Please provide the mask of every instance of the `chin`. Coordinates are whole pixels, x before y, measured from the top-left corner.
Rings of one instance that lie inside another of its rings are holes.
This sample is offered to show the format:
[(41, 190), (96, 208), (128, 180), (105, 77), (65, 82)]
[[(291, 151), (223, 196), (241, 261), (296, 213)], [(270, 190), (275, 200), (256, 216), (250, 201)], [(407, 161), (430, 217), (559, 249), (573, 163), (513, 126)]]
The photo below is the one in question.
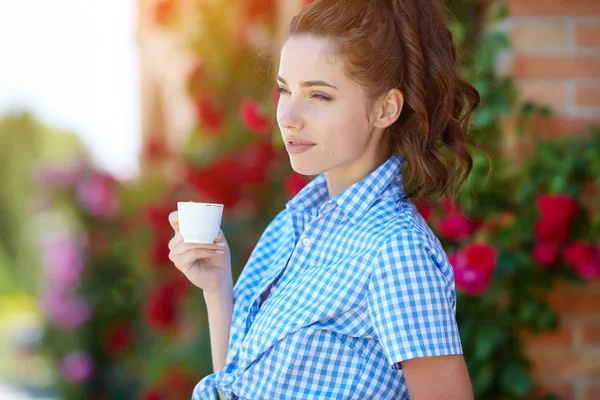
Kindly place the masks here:
[(324, 169), (318, 165), (315, 165), (315, 162), (311, 163), (309, 159), (304, 161), (294, 160), (294, 156), (290, 156), (290, 163), (293, 170), (297, 173), (301, 175), (310, 176), (316, 176), (324, 172)]

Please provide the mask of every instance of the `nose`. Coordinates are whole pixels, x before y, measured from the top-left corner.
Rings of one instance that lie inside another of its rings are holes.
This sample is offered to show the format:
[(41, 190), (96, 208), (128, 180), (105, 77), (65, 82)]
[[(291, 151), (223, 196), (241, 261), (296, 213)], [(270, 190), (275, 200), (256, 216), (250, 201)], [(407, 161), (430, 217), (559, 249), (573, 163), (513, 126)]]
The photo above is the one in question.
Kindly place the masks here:
[(304, 123), (302, 108), (302, 106), (299, 101), (289, 98), (285, 98), (281, 97), (279, 100), (277, 110), (277, 118), (279, 126), (287, 130), (300, 130)]

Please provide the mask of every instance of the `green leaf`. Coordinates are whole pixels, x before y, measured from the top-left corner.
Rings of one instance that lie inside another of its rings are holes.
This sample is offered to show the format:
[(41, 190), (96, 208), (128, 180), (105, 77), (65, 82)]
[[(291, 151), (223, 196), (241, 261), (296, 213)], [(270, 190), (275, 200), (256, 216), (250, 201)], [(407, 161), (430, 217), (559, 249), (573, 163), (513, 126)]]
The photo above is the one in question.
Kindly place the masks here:
[(529, 374), (529, 372), (525, 366), (517, 362), (513, 362), (504, 366), (500, 373), (500, 384), (505, 391), (514, 396), (524, 396), (530, 393), (533, 389), (535, 385)]
[(473, 369), (471, 373), (471, 379), (473, 387), (473, 391), (476, 397), (480, 396), (484, 393), (489, 390), (493, 382), (494, 376), (494, 367), (492, 362), (488, 362)]

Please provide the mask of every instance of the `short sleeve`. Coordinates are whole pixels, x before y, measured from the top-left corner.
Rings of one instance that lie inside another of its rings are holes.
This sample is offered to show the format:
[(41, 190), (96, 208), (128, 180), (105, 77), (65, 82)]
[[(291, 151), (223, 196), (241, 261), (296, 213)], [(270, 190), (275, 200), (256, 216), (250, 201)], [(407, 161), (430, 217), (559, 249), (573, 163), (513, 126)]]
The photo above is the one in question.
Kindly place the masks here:
[(375, 331), (392, 368), (399, 369), (397, 363), (410, 359), (420, 357), (462, 354), (462, 348), (455, 315), (456, 309), (456, 297), (453, 271), (441, 246), (425, 236), (412, 233), (403, 233), (396, 235), (387, 241), (379, 253), (369, 279), (368, 296), (369, 314)]
[(195, 387), (192, 394), (191, 400), (218, 400), (217, 393), (216, 382), (215, 378), (216, 374), (214, 373), (207, 376), (200, 381)]

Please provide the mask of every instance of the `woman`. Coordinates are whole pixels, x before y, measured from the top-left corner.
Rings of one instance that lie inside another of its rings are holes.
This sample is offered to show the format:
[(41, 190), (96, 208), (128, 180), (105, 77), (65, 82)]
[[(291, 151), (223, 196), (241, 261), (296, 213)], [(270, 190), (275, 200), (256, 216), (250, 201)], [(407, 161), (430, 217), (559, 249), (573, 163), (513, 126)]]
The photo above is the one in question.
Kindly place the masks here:
[(280, 94), (276, 115), (294, 171), (317, 177), (295, 196), (267, 227), (233, 288), (228, 245), (222, 233), (213, 245), (185, 245), (178, 231), (177, 212), (169, 216), (176, 233), (169, 245), (171, 260), (195, 285), (203, 289), (208, 309), (214, 371), (196, 386), (193, 399), (305, 399), (472, 399), (472, 393), (455, 318), (456, 300), (453, 270), (441, 245), (413, 204), (420, 200), (434, 201), (454, 197), (471, 169), (470, 147), (479, 145), (468, 136), (468, 121), (479, 101), (477, 90), (457, 77), (455, 51), (439, 5), (432, 0), (317, 0), (293, 18), (282, 50), (277, 78)]

